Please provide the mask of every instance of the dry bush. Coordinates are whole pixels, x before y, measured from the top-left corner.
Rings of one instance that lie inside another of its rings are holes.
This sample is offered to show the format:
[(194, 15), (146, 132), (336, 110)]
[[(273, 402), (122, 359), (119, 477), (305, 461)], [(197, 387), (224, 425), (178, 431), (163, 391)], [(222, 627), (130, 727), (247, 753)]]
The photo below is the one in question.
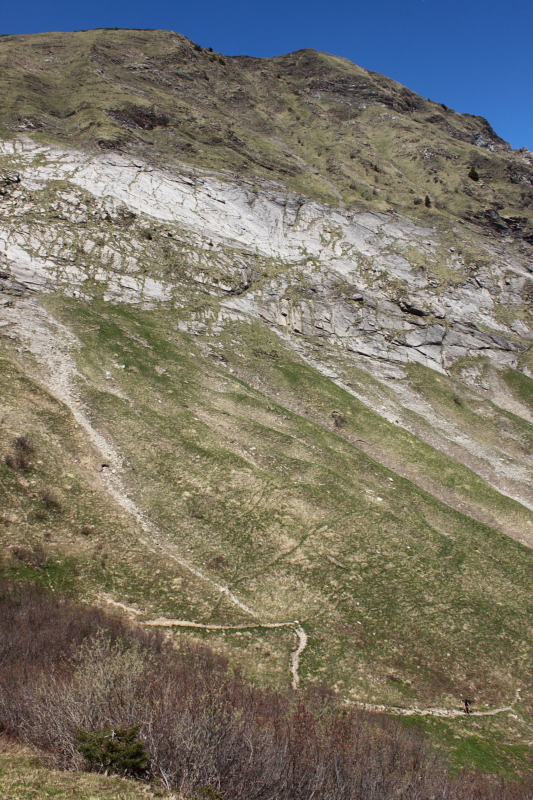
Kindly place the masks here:
[(335, 428), (336, 427), (343, 427), (346, 422), (346, 418), (345, 417), (341, 412), (337, 411), (333, 411), (331, 415), (334, 421)]
[(46, 555), (41, 545), (37, 544), (33, 548), (20, 545), (15, 545), (10, 548), (12, 555), (21, 563), (36, 569), (41, 569), (46, 562)]
[(18, 469), (24, 471), (29, 471), (31, 465), (29, 456), (36, 452), (32, 441), (28, 434), (23, 435), (15, 438), (13, 442), (13, 448), (14, 452), (8, 454), (5, 458), (5, 462), (7, 466), (13, 469)]
[(209, 569), (214, 570), (226, 569), (231, 566), (227, 560), (221, 555), (214, 555), (210, 560), (206, 562), (205, 566)]
[(232, 800), (490, 800), (526, 800), (531, 794), (526, 787), (470, 776), (451, 778), (419, 734), (408, 731), (398, 720), (340, 708), (333, 692), (318, 686), (301, 696), (253, 687), (240, 676), (228, 670), (226, 661), (205, 647), (183, 645), (176, 649), (158, 633), (150, 632), (96, 608), (76, 606), (30, 586), (0, 585), (0, 729), (52, 757), (58, 766), (74, 769), (84, 766), (76, 732), (141, 725), (140, 737), (150, 757), (151, 772), (168, 788), (199, 796)]
[(47, 509), (58, 511), (58, 512), (62, 510), (61, 502), (60, 498), (58, 494), (53, 488), (48, 487), (43, 490), (40, 497), (41, 501)]
[(12, 469), (16, 469), (17, 468), (17, 464), (16, 457), (12, 454), (7, 454), (5, 458), (5, 462), (8, 467)]
[(24, 471), (29, 471), (31, 464), (29, 459), (25, 453), (14, 453), (16, 454), (9, 453), (5, 458), (6, 465), (12, 469), (18, 469)]
[(17, 465), (18, 469), (26, 472), (30, 470), (31, 466), (31, 462), (24, 452), (17, 455)]
[(30, 455), (35, 452), (35, 448), (33, 442), (31, 438), (28, 434), (25, 434), (20, 436), (15, 439), (13, 445), (16, 451), (20, 453), (24, 453)]

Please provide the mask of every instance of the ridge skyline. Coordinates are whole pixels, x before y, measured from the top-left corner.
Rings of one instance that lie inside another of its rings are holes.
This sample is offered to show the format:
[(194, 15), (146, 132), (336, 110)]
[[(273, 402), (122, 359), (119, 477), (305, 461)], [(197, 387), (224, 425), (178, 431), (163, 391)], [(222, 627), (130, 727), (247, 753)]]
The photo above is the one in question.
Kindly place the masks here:
[(229, 55), (246, 53), (256, 57), (270, 57), (308, 48), (337, 55), (397, 80), (423, 96), (434, 99), (460, 111), (484, 116), (515, 149), (525, 146), (533, 150), (533, 118), (526, 102), (533, 75), (528, 56), (528, 33), (533, 25), (533, 10), (518, 0), (507, 4), (505, 16), (494, 1), (484, 5), (478, 0), (465, 5), (454, 1), (441, 8), (426, 0), (415, 0), (399, 7), (390, 0), (374, 5), (359, 1), (348, 9), (341, 1), (330, 4), (326, 13), (318, 3), (295, 3), (287, 10), (278, 1), (252, 13), (245, 3), (233, 1), (222, 10), (209, 0), (198, 7), (181, 7), (178, 12), (164, 1), (148, 8), (137, 2), (126, 4), (118, 0), (105, 4), (92, 4), (90, 9), (64, 9), (61, 4), (40, 6), (33, 0), (25, 1), (4, 11), (1, 32), (17, 34), (102, 28), (177, 30), (203, 45)]

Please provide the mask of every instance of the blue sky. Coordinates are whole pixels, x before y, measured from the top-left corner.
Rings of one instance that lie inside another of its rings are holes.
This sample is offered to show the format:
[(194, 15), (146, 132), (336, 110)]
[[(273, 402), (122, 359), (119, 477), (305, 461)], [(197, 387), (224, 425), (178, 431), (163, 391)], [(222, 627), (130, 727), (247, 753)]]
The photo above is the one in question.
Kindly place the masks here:
[(244, 0), (72, 0), (3, 0), (0, 12), (0, 33), (28, 33), (52, 30), (71, 30), (102, 27), (170, 29), (180, 32), (202, 45), (228, 55), (242, 54), (270, 56), (310, 47), (345, 57), (364, 67), (383, 73), (425, 96), (460, 111), (485, 116), (499, 134), (517, 148), (525, 146), (533, 151), (533, 0), (337, 0), (271, 0), (257, 4)]

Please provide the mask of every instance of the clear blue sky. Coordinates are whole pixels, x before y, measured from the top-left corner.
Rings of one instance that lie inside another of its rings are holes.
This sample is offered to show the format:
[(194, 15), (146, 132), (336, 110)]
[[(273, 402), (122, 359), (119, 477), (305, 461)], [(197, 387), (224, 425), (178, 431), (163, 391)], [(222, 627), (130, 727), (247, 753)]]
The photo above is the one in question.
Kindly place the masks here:
[(460, 111), (485, 116), (499, 134), (517, 148), (525, 146), (533, 151), (533, 0), (352, 0), (270, 0), (260, 3), (237, 0), (38, 0), (1, 0), (0, 33), (25, 33), (105, 27), (166, 29), (178, 31), (204, 46), (228, 55), (270, 56), (310, 47), (345, 57), (364, 67), (383, 73), (423, 95)]

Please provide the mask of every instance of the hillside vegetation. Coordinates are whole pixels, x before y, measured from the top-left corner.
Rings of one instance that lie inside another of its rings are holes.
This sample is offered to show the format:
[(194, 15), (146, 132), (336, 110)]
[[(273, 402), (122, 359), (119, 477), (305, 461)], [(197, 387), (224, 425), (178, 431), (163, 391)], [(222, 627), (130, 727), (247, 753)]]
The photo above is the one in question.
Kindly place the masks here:
[[(230, 672), (225, 661), (206, 648), (185, 646), (176, 651), (165, 639), (90, 608), (77, 607), (30, 588), (6, 584), (2, 586), (1, 616), (0, 723), (6, 733), (38, 748), (44, 757), (62, 767), (92, 766), (95, 771), (128, 775), (197, 797), (262, 798), (268, 797), (381, 798), (385, 796), (451, 798), (528, 798), (531, 792), (527, 785), (491, 781), (471, 774), (452, 779), (419, 735), (384, 717), (339, 708), (332, 693), (319, 686), (300, 697), (251, 687), (238, 675)], [(121, 750), (119, 743), (127, 730), (136, 747)], [(115, 789), (127, 797), (128, 787), (115, 783)]]
[[(509, 777), (530, 771), (533, 733), (532, 601), (533, 491), (532, 229), (533, 175), (531, 153), (511, 150), (481, 118), (460, 115), (343, 59), (309, 50), (270, 59), (221, 56), (169, 31), (98, 31), (0, 37), (0, 568), (3, 578), (32, 584), (91, 609), (105, 629), (112, 609), (168, 655), (164, 631), (182, 652), (202, 652), (224, 666), (222, 686), (283, 705), (283, 727), (299, 697), (310, 697), (324, 684), (373, 742), (396, 740), (409, 750), (425, 731), (453, 771), (464, 766)], [(247, 793), (233, 773), (230, 782), (167, 780), (167, 791), (208, 785), (229, 800)], [(30, 736), (32, 699), (11, 734), (44, 752), (47, 732)], [(124, 715), (98, 717), (98, 726), (144, 724), (144, 705)], [(70, 751), (53, 751), (56, 765), (77, 767), (70, 725)], [(393, 789), (371, 789), (387, 797), (412, 779), (395, 772)], [(457, 779), (448, 796), (480, 797)], [(306, 784), (291, 796), (330, 795)], [(428, 749), (437, 776), (445, 768)], [(464, 714), (463, 699), (472, 699), (473, 714)], [(75, 657), (57, 644), (58, 659)]]
[[(179, 34), (167, 31), (126, 31), (100, 30), (1, 37), (0, 50), (2, 107), (0, 120), (9, 130), (36, 131), (65, 143), (137, 153), (156, 163), (183, 162), (244, 177), (273, 178), (294, 191), (335, 204), (365, 205), (381, 210), (394, 207), (405, 213), (426, 215), (425, 197), (430, 198), (434, 218), (480, 214), (479, 224), (533, 236), (533, 163), (520, 152), (513, 152), (482, 117), (459, 114), (437, 102), (423, 98), (390, 79), (357, 66), (342, 58), (306, 49), (275, 58), (228, 57), (202, 48)], [(497, 215), (514, 218), (502, 223)]]

